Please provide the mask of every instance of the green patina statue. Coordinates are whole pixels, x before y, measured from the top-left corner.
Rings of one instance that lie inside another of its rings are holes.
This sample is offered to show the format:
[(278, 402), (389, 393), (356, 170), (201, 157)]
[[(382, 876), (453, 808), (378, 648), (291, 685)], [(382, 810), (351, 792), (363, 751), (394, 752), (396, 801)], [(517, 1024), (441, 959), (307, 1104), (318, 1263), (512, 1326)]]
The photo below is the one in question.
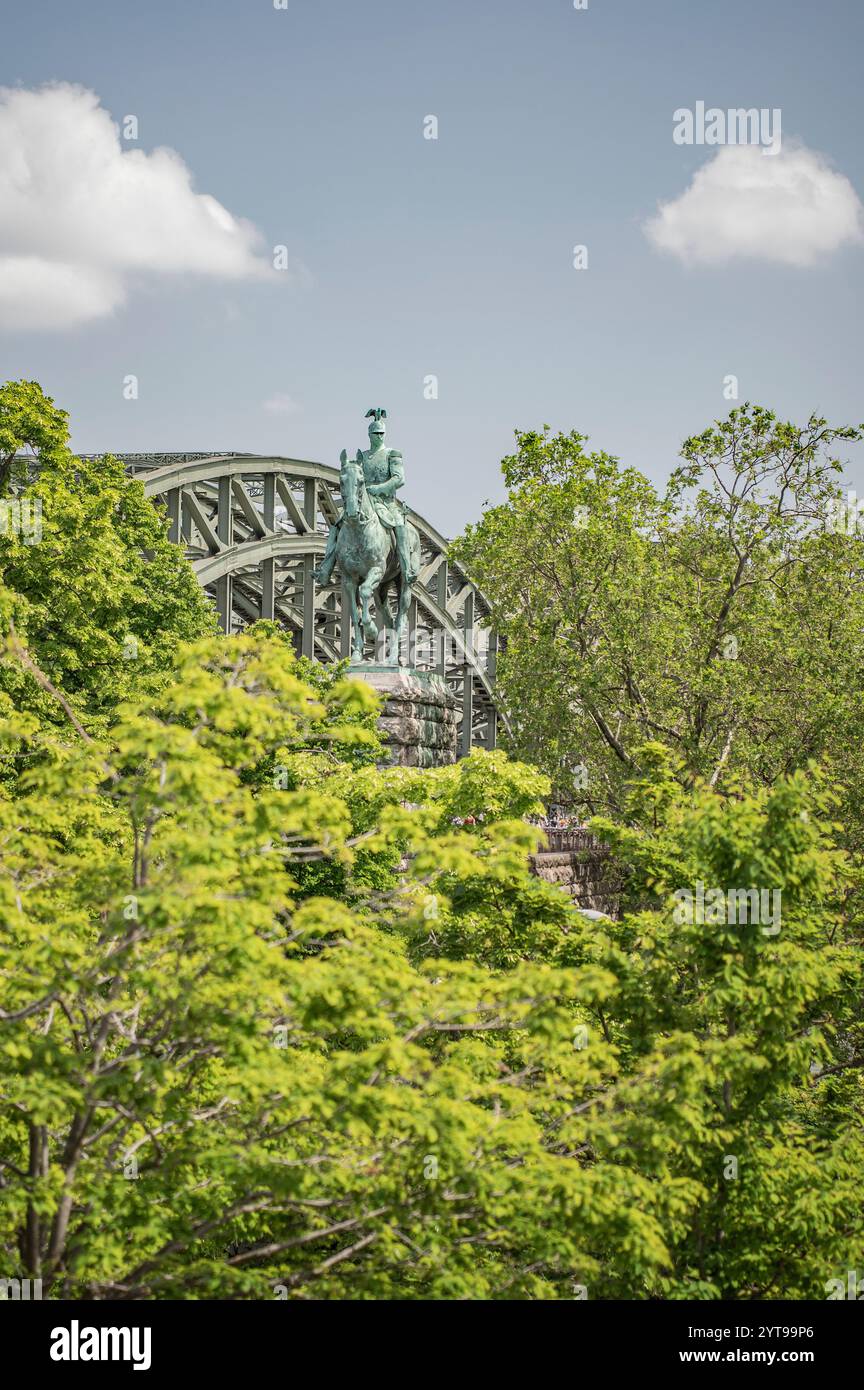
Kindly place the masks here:
[[(415, 527), (407, 520), (404, 505), (395, 496), (406, 480), (401, 452), (386, 448), (386, 410), (379, 407), (368, 410), (370, 448), (350, 460), (344, 449), (340, 456), (340, 488), (344, 512), (331, 528), (323, 560), (313, 576), (322, 585), (329, 583), (337, 563), (347, 589), (353, 624), (352, 660), (363, 661), (365, 638), (375, 642), (381, 626), (392, 630), (397, 644), (406, 627), (412, 587), (420, 568), (420, 541)], [(388, 602), (389, 588), (394, 582), (399, 586), (395, 625), (391, 617)], [(370, 602), (374, 599), (378, 621), (371, 615)]]

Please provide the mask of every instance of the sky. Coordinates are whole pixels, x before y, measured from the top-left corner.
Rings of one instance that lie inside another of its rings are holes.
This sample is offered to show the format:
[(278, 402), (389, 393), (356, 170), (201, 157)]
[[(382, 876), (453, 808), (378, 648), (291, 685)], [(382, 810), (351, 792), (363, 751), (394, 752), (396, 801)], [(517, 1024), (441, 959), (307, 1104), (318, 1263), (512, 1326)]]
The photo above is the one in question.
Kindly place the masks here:
[[(248, 451), (337, 463), (340, 449), (366, 446), (366, 409), (387, 407), (391, 445), (404, 453), (407, 503), (449, 536), (505, 495), (499, 469), (517, 428), (573, 429), (661, 484), (676, 463), (681, 441), (736, 405), (750, 399), (802, 423), (813, 410), (840, 424), (862, 421), (861, 291), (864, 269), (861, 51), (864, 47), (864, 7), (859, 0), (586, 0), (408, 0), (40, 0), (39, 5), (0, 1), (0, 379), (33, 378), (68, 412), (78, 451)], [(773, 154), (755, 145), (679, 143), (685, 111), (705, 108), (780, 111), (781, 145)], [(852, 455), (848, 481), (864, 495), (864, 454)]]

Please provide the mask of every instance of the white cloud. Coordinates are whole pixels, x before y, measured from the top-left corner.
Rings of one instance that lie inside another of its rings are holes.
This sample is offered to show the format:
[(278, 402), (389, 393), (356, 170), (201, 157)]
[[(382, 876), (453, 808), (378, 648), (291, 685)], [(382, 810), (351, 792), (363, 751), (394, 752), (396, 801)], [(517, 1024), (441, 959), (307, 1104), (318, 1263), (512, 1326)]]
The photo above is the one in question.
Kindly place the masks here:
[(110, 314), (126, 298), (122, 278), (114, 274), (80, 265), (64, 264), (33, 256), (0, 256), (0, 327), (40, 329), (66, 328), (85, 321)]
[(843, 246), (864, 241), (864, 208), (848, 178), (832, 170), (823, 156), (802, 146), (784, 144), (779, 153), (768, 158), (758, 146), (725, 146), (695, 173), (689, 187), (676, 199), (660, 205), (657, 214), (642, 226), (645, 233), (656, 249), (672, 254), (685, 263), (709, 265), (747, 258), (801, 267), (816, 264)]
[(269, 260), (260, 254), (260, 235), (249, 221), (236, 218), (214, 198), (194, 191), (190, 172), (177, 152), (163, 147), (150, 152), (123, 146), (117, 126), (92, 91), (69, 84), (56, 84), (34, 90), (0, 88), (0, 328), (64, 328), (109, 315), (125, 302), (129, 284), (137, 275), (185, 272), (229, 280), (273, 275)]
[(298, 402), (286, 392), (278, 392), (263, 402), (263, 409), (269, 413), (280, 415), (291, 415), (297, 413), (301, 408)]

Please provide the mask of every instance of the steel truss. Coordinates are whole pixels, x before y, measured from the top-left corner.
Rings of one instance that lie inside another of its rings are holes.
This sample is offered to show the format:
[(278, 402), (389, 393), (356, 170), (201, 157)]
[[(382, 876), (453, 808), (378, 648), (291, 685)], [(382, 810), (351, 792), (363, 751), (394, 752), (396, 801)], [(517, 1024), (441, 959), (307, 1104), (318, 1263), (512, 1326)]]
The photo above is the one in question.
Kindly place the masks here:
[[(183, 544), (201, 585), (214, 601), (223, 632), (235, 632), (262, 617), (278, 621), (293, 633), (296, 653), (330, 664), (350, 654), (350, 612), (337, 571), (335, 584), (321, 589), (311, 576), (323, 553), (329, 526), (338, 514), (339, 470), (319, 463), (288, 458), (235, 453), (218, 454), (164, 453), (158, 454), (120, 454), (130, 474), (142, 480), (146, 494), (164, 506), (171, 540)], [(499, 714), (495, 689), (497, 636), (490, 626), (490, 605), (462, 569), (447, 557), (447, 542), (423, 517), (407, 512), (421, 537), (422, 561), (409, 612), (411, 665), (443, 675), (456, 696), (460, 717), (460, 755), (476, 746), (495, 747)]]

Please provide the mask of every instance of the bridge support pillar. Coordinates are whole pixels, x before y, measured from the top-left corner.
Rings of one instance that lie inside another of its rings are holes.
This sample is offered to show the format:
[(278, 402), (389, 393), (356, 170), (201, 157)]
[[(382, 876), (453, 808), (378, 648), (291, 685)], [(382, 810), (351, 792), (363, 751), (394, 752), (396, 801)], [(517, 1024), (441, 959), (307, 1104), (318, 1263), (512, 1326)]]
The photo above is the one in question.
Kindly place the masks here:
[[(316, 591), (316, 586), (312, 574), (317, 562), (314, 554), (308, 553), (303, 558), (303, 618), (302, 655), (313, 659), (315, 655)], [(319, 501), (317, 479), (307, 479), (304, 484), (304, 516), (310, 531), (315, 533)]]
[(463, 622), (464, 661), (463, 666), (463, 696), (460, 738), (460, 756), (466, 756), (470, 753), (472, 744), (473, 708), (473, 678), (470, 657), (473, 649), (474, 635), (474, 592), (469, 592), (465, 599)]
[[(438, 607), (446, 614), (447, 610), (448, 588), (448, 564), (446, 554), (441, 561), (436, 576), (436, 595)], [(447, 632), (443, 629), (436, 634), (437, 664), (437, 671), (440, 676), (445, 677), (447, 672)]]
[[(275, 620), (275, 558), (262, 560), (260, 570), (261, 594), (261, 618)], [(267, 474), (264, 477), (263, 506), (263, 517), (265, 526), (272, 532), (275, 527), (275, 475)]]
[(167, 509), (169, 524), (169, 538), (172, 543), (179, 544), (181, 537), (181, 488), (171, 488), (167, 495)]
[[(218, 481), (217, 535), (221, 544), (226, 547), (230, 547), (233, 539), (233, 508), (232, 480), (230, 476), (221, 476)], [(216, 583), (216, 602), (221, 630), (226, 633), (231, 632), (232, 602), (232, 577), (230, 573), (218, 579)]]

